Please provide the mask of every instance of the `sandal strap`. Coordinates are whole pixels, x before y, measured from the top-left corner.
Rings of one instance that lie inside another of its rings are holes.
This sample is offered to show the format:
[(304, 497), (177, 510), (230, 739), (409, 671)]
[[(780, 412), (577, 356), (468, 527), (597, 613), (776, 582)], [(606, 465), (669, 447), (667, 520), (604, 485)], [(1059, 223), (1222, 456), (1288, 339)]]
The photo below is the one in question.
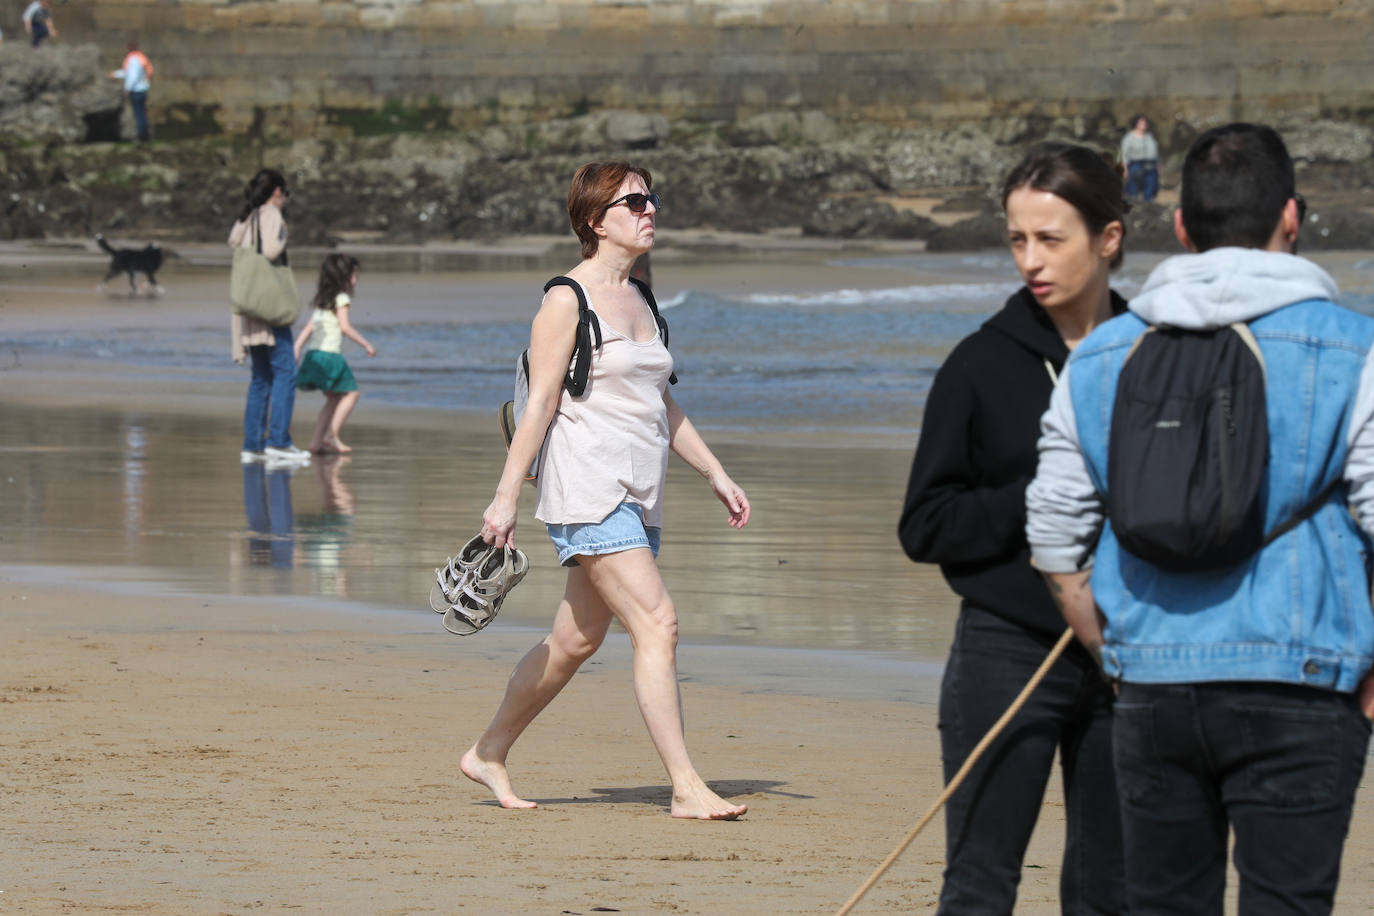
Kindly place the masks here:
[(527, 574), (529, 567), (528, 557), (520, 550), (507, 547), (503, 549), (501, 568), (485, 575), (479, 570), (473, 570), (463, 586), (463, 592), (476, 600), (498, 600), (516, 586)]
[(493, 545), (486, 543), (479, 534), (469, 540), (452, 559), (453, 563), (460, 569), (464, 570), (483, 565), (494, 549)]
[(436, 577), (441, 591), (450, 604), (457, 602), (463, 586), (469, 575), (469, 571), (459, 569), (456, 563), (456, 557), (450, 557), (444, 566), (436, 569)]

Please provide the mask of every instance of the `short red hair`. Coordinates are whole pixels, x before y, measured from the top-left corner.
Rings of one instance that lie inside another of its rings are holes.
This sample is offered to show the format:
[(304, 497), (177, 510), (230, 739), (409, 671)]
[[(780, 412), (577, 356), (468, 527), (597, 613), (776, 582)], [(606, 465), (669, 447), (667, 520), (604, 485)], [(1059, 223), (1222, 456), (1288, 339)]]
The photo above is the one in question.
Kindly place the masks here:
[(599, 241), (592, 228), (593, 221), (599, 220), (606, 207), (615, 199), (621, 186), (629, 175), (637, 175), (644, 183), (646, 192), (652, 190), (652, 176), (648, 170), (625, 161), (589, 162), (578, 169), (571, 182), (568, 197), (568, 212), (571, 225), (580, 242), (583, 259), (591, 258), (598, 250)]

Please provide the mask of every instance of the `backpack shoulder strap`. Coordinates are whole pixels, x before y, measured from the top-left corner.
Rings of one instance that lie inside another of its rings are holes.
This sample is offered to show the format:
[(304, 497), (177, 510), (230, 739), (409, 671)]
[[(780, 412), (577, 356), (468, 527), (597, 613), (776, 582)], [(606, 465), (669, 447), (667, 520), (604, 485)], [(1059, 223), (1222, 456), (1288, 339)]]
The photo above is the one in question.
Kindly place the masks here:
[(1260, 367), (1262, 377), (1267, 387), (1267, 365), (1264, 359), (1261, 349), (1248, 324), (1244, 322), (1235, 322), (1229, 326), (1238, 336), (1254, 356)]
[(557, 286), (567, 286), (573, 290), (577, 298), (579, 311), (574, 350), (574, 367), (565, 377), (564, 386), (572, 396), (579, 396), (584, 392), (590, 369), (593, 335), (595, 339), (595, 348), (599, 349), (602, 345), (602, 334), (596, 314), (590, 309), (585, 293), (581, 285), (571, 278), (559, 275), (549, 280), (543, 288), (545, 293)]
[(1136, 338), (1132, 344), (1123, 360), (1122, 364), (1123, 370), (1125, 366), (1136, 353), (1144, 342), (1149, 334), (1157, 330), (1157, 325), (1149, 325)]
[[(629, 280), (639, 291), (648, 305), (659, 329), (665, 348), (669, 346), (669, 331), (667, 323), (660, 313), (655, 298), (649, 285), (636, 277), (630, 276)], [(669, 378), (669, 384), (677, 385), (677, 376), (674, 371)]]
[(627, 278), (638, 290), (647, 303), (664, 339), (664, 345), (668, 346), (668, 335), (666, 322), (662, 317), (658, 309), (656, 300), (649, 285), (636, 277), (631, 276)]
[(1313, 516), (1343, 484), (1343, 479), (1337, 478), (1287, 520), (1277, 526), (1265, 536), (1260, 546), (1267, 547), (1279, 538), (1296, 528), (1302, 523)]
[(598, 319), (595, 313), (590, 309), (585, 292), (581, 284), (569, 277), (560, 275), (553, 278), (546, 283), (542, 289), (545, 293), (557, 286), (566, 286), (572, 289), (577, 298), (579, 311), (579, 323), (589, 326), (590, 332), (595, 338), (595, 347), (600, 348), (602, 344), (602, 337)]

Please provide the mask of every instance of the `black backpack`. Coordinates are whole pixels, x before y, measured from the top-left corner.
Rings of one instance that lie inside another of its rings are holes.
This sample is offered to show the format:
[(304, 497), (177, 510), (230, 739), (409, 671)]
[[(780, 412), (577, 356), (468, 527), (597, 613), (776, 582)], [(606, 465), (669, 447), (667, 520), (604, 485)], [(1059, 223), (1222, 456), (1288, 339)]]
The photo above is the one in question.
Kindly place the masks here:
[[(602, 346), (602, 336), (598, 318), (590, 308), (581, 285), (569, 277), (557, 276), (548, 281), (543, 288), (545, 293), (556, 286), (568, 286), (575, 292), (578, 303), (578, 320), (573, 357), (573, 366), (565, 376), (563, 386), (574, 398), (584, 393), (589, 374), (592, 351)], [(529, 387), (529, 352), (527, 347), (517, 360), (514, 398), (503, 403), (497, 411), (507, 451), (528, 401)], [(669, 335), (667, 323), (660, 313), (654, 296), (648, 284), (634, 277), (628, 277), (629, 281), (636, 286), (648, 305), (658, 327), (664, 346), (668, 347)], [(535, 481), (542, 456), (542, 447), (525, 476), (528, 481)], [(669, 383), (675, 385), (678, 377), (674, 371), (669, 377)]]
[(1268, 542), (1263, 531), (1265, 483), (1269, 441), (1266, 408), (1264, 362), (1257, 343), (1245, 323), (1212, 330), (1194, 331), (1161, 326), (1148, 328), (1137, 340), (1123, 363), (1113, 408), (1108, 455), (1108, 515), (1117, 540), (1127, 551), (1161, 568), (1182, 571), (1230, 566), (1247, 558)]

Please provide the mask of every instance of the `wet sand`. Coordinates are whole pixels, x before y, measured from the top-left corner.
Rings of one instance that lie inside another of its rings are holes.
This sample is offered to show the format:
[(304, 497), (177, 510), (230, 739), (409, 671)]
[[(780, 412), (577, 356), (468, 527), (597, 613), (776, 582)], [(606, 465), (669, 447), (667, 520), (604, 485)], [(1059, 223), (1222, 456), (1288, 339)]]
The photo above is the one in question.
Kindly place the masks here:
[[(663, 572), (683, 620), (680, 660), (689, 744), (699, 769), (718, 792), (751, 808), (737, 824), (678, 823), (667, 816), (668, 786), (634, 705), (626, 637), (618, 631), (518, 744), (511, 761), (517, 789), (542, 804), (537, 812), (502, 812), (456, 772), (457, 756), (488, 721), (514, 660), (541, 635), (563, 579), (531, 518), (520, 529), (535, 566), (491, 628), (466, 640), (448, 635), (423, 604), (433, 566), (474, 531), (502, 462), (493, 419), (471, 413), (359, 409), (349, 428), (355, 456), (268, 480), (236, 464), (242, 384), (186, 377), (127, 383), (116, 365), (20, 362), (0, 372), (0, 636), (8, 648), (0, 675), (0, 903), (9, 912), (241, 913), (252, 909), (330, 913), (833, 913), (940, 791), (934, 699), (956, 605), (934, 570), (906, 562), (892, 536), (910, 450), (809, 437), (726, 435), (711, 440), (755, 504), (755, 521), (734, 533), (697, 477), (676, 461), (669, 477)], [(177, 293), (154, 301), (92, 301), (89, 286), (45, 272), (29, 293), (2, 277), (0, 321), (35, 328), (221, 320), (223, 277), (191, 265), (163, 281)], [(928, 912), (938, 891), (944, 841), (937, 818), (856, 912)], [(1063, 826), (1061, 793), (1053, 780), (1025, 867), (1019, 913), (1055, 913)], [(1374, 821), (1366, 798), (1357, 807), (1337, 911), (1374, 907)], [(543, 269), (503, 268), (463, 275), (488, 306), (462, 305), (473, 321), (530, 305), (512, 289)], [(842, 288), (843, 271), (783, 266), (799, 283)], [(712, 276), (720, 283), (763, 283), (756, 264)], [(297, 406), (296, 439), (309, 437), (314, 401)]]

